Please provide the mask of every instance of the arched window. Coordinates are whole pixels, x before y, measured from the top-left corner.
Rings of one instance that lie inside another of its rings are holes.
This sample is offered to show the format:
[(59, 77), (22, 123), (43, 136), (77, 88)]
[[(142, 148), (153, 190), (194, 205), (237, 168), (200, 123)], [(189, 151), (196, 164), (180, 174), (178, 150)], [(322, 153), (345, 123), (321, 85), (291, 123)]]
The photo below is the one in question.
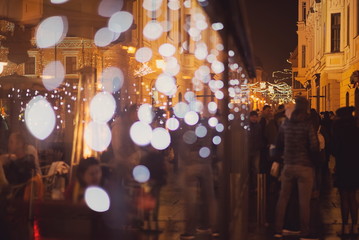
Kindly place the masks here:
[(349, 107), (349, 102), (350, 98), (349, 93), (348, 91), (346, 94), (346, 106)]

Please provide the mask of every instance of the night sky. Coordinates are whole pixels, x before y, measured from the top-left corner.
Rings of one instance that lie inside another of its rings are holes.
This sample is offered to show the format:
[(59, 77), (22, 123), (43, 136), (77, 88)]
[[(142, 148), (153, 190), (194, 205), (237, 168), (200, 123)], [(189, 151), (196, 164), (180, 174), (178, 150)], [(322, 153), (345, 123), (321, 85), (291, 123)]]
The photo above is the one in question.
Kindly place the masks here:
[(297, 28), (296, 24), (297, 20), (297, 0), (245, 0), (245, 3), (248, 10), (247, 15), (253, 47), (254, 55), (260, 59), (269, 77), (273, 71), (287, 68), (290, 66), (286, 61), (289, 57), (290, 52), (294, 51), (297, 44), (297, 36), (296, 32)]

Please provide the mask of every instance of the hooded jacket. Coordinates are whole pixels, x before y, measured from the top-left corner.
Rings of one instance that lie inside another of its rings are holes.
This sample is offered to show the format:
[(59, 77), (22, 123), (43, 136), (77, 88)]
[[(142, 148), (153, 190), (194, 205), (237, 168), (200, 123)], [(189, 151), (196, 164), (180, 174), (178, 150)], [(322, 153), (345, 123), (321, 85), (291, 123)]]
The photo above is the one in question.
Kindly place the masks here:
[(282, 158), (284, 160), (284, 164), (293, 165), (298, 165), (312, 167), (316, 166), (314, 160), (319, 152), (319, 145), (318, 138), (308, 114), (302, 114), (296, 111), (294, 111), (290, 119), (285, 121), (281, 126), (279, 130), (276, 147), (275, 154), (277, 159)]

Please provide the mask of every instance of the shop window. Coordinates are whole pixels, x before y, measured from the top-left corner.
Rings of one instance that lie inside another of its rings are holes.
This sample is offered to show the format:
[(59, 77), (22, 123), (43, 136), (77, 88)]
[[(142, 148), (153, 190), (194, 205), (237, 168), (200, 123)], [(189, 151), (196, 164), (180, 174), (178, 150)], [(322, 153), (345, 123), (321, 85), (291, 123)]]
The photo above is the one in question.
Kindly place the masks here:
[(34, 57), (29, 57), (28, 61), (25, 62), (24, 67), (24, 74), (27, 75), (35, 75), (36, 71), (36, 64), (35, 66), (36, 58)]

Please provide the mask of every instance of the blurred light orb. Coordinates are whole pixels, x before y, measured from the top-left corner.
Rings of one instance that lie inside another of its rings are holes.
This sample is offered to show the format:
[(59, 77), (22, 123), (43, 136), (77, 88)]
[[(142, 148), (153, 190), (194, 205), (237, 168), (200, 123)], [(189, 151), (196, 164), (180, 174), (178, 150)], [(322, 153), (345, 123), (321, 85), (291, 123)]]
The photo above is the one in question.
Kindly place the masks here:
[(96, 212), (105, 212), (109, 210), (110, 206), (110, 199), (106, 191), (99, 187), (93, 186), (89, 186), (85, 191), (84, 198), (87, 205), (90, 209)]
[(148, 168), (146, 166), (142, 165), (139, 165), (133, 168), (132, 174), (136, 182), (143, 183), (147, 182), (150, 178), (150, 172)]
[(214, 136), (212, 140), (213, 144), (218, 145), (222, 142), (220, 141), (222, 141), (220, 136), (215, 136), (215, 138)]
[(169, 8), (174, 11), (179, 10), (181, 6), (180, 5), (180, 1), (178, 0), (169, 0), (168, 4), (168, 8)]
[(66, 2), (70, 0), (51, 0), (51, 3), (54, 4), (61, 4)]
[(224, 130), (224, 125), (222, 123), (218, 123), (215, 128), (216, 128), (216, 131), (219, 132), (223, 132)]
[(216, 56), (212, 54), (209, 54), (206, 59), (208, 61), (206, 62), (212, 63), (216, 60), (217, 60)]
[(201, 126), (196, 127), (195, 132), (196, 136), (200, 138), (202, 138), (206, 136), (208, 131), (207, 132), (207, 128), (205, 126), (199, 125)]
[(137, 113), (138, 117), (139, 120), (148, 124), (152, 123), (153, 119), (155, 115), (153, 111), (152, 105), (145, 103), (147, 104), (142, 104), (139, 108)]
[(189, 105), (184, 102), (179, 102), (174, 106), (173, 111), (174, 109), (174, 114), (179, 118), (184, 118), (186, 114), (186, 113), (190, 111), (190, 109)]
[(165, 73), (171, 76), (176, 76), (180, 71), (180, 66), (181, 65), (177, 64), (176, 65), (172, 67), (172, 66), (166, 63), (166, 64), (163, 70), (164, 72)]
[(136, 52), (135, 57), (138, 62), (144, 63), (150, 61), (153, 55), (152, 51), (151, 49), (147, 47), (142, 47), (144, 48), (139, 48)]
[(228, 119), (231, 121), (234, 120), (235, 116), (234, 118), (234, 113), (233, 115), (232, 113), (228, 115)]
[(215, 97), (220, 100), (224, 98), (224, 93), (221, 91), (216, 91), (215, 93)]
[(130, 129), (130, 136), (133, 142), (136, 144), (140, 146), (145, 146), (149, 144), (150, 144), (152, 137), (152, 129), (150, 125), (146, 123), (139, 121), (138, 121), (133, 124), (132, 125)]
[(168, 43), (165, 43), (163, 44), (159, 47), (159, 53), (164, 57), (170, 57), (174, 55), (176, 51), (175, 45), (174, 47), (173, 45)]
[(121, 89), (123, 85), (124, 81), (124, 77), (123, 73), (119, 68), (115, 67), (109, 67), (105, 69), (102, 74), (102, 82), (103, 90), (107, 91), (108, 92), (113, 93)]
[(190, 109), (192, 111), (194, 111), (200, 113), (203, 111), (204, 106), (202, 102), (203, 101), (195, 100), (197, 101), (193, 101), (189, 103)]
[(209, 157), (209, 156), (211, 152), (209, 148), (207, 147), (202, 147), (199, 152), (200, 157), (205, 158)]
[(217, 127), (216, 126), (218, 123), (218, 119), (216, 117), (213, 117), (209, 118), (208, 122), (209, 126), (213, 127)]
[(38, 139), (43, 140), (47, 138), (52, 132), (55, 126), (56, 120), (55, 114), (53, 109), (51, 105), (43, 96), (40, 95), (33, 98), (27, 105), (25, 111), (25, 122), (27, 127), (33, 136)]
[(104, 47), (108, 45), (114, 40), (115, 36), (114, 32), (113, 32), (109, 29), (106, 27), (99, 29), (96, 33), (94, 37), (94, 42), (96, 46), (100, 47)]
[(166, 124), (166, 128), (167, 128), (172, 131), (174, 131), (178, 129), (179, 127), (179, 121), (175, 118), (169, 118), (168, 120), (167, 118)]
[(66, 17), (64, 16), (54, 16), (47, 18), (41, 22), (38, 26), (36, 30), (36, 43), (39, 48), (47, 48), (55, 46), (57, 44), (63, 40), (67, 33), (68, 29), (68, 22)]
[(196, 47), (195, 52), (195, 56), (198, 60), (202, 60), (206, 59), (206, 58), (208, 55), (208, 51), (206, 46), (204, 45), (200, 45), (200, 44)]
[(232, 50), (229, 50), (228, 54), (231, 58), (232, 57), (235, 55), (235, 52)]
[(161, 7), (162, 3), (162, 0), (144, 0), (143, 3), (142, 7), (149, 11), (153, 11), (157, 10)]
[(216, 49), (219, 51), (223, 51), (224, 49), (224, 45), (220, 43), (216, 45)]
[(188, 30), (188, 34), (193, 38), (198, 38), (200, 36), (201, 32), (199, 29), (192, 27)]
[(218, 22), (217, 23), (213, 23), (212, 25), (212, 29), (216, 31), (222, 30), (224, 27), (224, 25), (222, 23)]
[(169, 21), (163, 21), (160, 23), (163, 28), (164, 33), (165, 32), (169, 32), (173, 27), (173, 24)]
[(154, 20), (147, 23), (143, 30), (143, 33), (146, 38), (150, 40), (155, 40), (159, 38), (162, 34), (164, 31), (162, 26), (158, 21), (154, 21)]
[(166, 129), (162, 128), (157, 128), (153, 130), (152, 135), (151, 143), (152, 147), (158, 150), (163, 150), (167, 148), (170, 144), (171, 142), (171, 138), (169, 133)]
[(214, 73), (219, 74), (223, 72), (225, 68), (224, 69), (224, 64), (221, 62), (217, 60), (216, 60), (212, 62), (211, 67)]
[(107, 123), (113, 116), (115, 112), (116, 108), (116, 102), (112, 94), (111, 94), (107, 92), (98, 92), (92, 99), (90, 103), (90, 115), (93, 121), (103, 123)]
[(122, 10), (124, 2), (122, 1), (124, 0), (102, 0), (99, 5), (98, 10), (99, 15), (105, 17), (110, 17), (115, 13)]
[(184, 2), (184, 6), (187, 8), (191, 8), (191, 0), (185, 0)]
[(126, 31), (132, 26), (133, 22), (133, 16), (131, 13), (124, 11), (121, 11), (114, 13), (109, 20), (108, 24), (108, 28), (112, 31), (116, 33), (121, 33)]
[(208, 109), (211, 114), (212, 114), (216, 113), (218, 106), (216, 102), (212, 102), (208, 103)]
[(98, 152), (102, 152), (107, 149), (111, 142), (112, 136), (111, 131), (108, 125), (105, 123), (91, 121), (88, 125), (86, 125), (84, 132), (84, 136), (85, 142), (91, 149)]
[(46, 66), (43, 72), (42, 79), (42, 81), (44, 85), (47, 90), (51, 91), (55, 89), (59, 86), (60, 86), (63, 81), (65, 77), (65, 70), (63, 64), (59, 61), (53, 61), (46, 65)]
[(223, 81), (219, 80), (218, 80), (216, 81), (215, 82), (215, 87), (218, 89), (220, 89), (224, 87), (224, 85)]
[(192, 144), (196, 142), (197, 141), (197, 137), (194, 131), (190, 130), (188, 131), (186, 131), (183, 135), (183, 141), (187, 144)]
[(196, 28), (197, 28), (202, 31), (206, 30), (208, 27), (208, 25), (206, 21), (204, 20), (200, 20), (196, 21)]
[(184, 117), (184, 120), (186, 124), (192, 126), (198, 123), (199, 119), (199, 115), (194, 111), (190, 111), (186, 113)]
[(168, 96), (170, 96), (174, 93), (176, 92), (177, 88), (175, 80), (173, 77), (167, 74), (162, 74), (160, 75), (159, 75), (155, 83), (155, 86), (158, 91)]
[(196, 96), (194, 92), (190, 91), (189, 91), (185, 93), (184, 97), (187, 102), (191, 102), (196, 100)]

